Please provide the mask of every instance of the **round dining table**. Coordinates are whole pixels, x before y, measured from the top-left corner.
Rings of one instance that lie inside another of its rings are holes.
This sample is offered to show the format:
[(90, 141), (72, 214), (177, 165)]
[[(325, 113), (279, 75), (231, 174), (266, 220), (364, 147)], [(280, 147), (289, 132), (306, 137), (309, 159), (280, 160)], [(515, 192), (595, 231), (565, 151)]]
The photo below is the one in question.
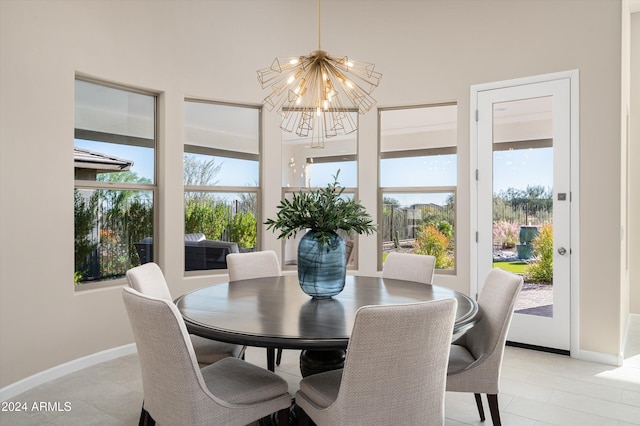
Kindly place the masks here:
[(178, 298), (176, 304), (190, 333), (215, 340), (244, 345), (270, 348), (301, 349), (301, 368), (303, 376), (330, 369), (341, 367), (354, 322), (356, 312), (361, 306), (399, 304), (453, 298), (458, 301), (452, 339), (462, 334), (476, 323), (480, 316), (477, 302), (462, 293), (443, 287), (414, 282), (386, 278), (348, 275), (343, 292), (328, 299), (311, 298), (301, 290), (297, 275), (284, 275), (280, 276), (235, 281), (213, 285), (192, 291)]

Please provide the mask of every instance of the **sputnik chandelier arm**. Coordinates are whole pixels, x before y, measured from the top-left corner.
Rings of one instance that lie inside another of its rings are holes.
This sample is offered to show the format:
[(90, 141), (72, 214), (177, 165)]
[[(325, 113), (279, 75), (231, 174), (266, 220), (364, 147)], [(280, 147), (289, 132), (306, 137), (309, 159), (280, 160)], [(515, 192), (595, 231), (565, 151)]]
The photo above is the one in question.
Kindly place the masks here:
[(320, 0), (318, 0), (318, 48), (307, 56), (277, 57), (269, 67), (258, 70), (258, 79), (263, 89), (270, 89), (271, 93), (263, 101), (269, 110), (277, 109), (282, 117), (281, 127), (284, 131), (293, 132), (302, 137), (312, 137), (312, 146), (320, 147), (324, 145), (324, 138), (335, 136), (339, 133), (347, 134), (357, 130), (357, 123), (350, 112), (356, 111), (361, 114), (368, 112), (376, 103), (371, 94), (379, 84), (382, 74), (375, 71), (375, 64), (353, 61), (345, 57), (335, 57), (320, 49)]

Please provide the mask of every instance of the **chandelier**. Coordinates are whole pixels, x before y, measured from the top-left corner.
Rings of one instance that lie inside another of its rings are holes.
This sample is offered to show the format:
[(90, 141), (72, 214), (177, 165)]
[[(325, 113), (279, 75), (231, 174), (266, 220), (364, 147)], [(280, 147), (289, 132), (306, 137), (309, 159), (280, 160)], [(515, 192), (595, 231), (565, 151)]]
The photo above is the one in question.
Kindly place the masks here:
[(277, 57), (270, 66), (257, 71), (258, 79), (263, 89), (270, 89), (271, 93), (262, 101), (269, 111), (277, 108), (282, 118), (280, 127), (286, 132), (295, 132), (298, 136), (311, 139), (311, 147), (324, 147), (324, 140), (340, 134), (348, 134), (357, 130), (357, 122), (352, 113), (356, 111), (361, 114), (368, 112), (376, 103), (371, 94), (379, 84), (382, 74), (374, 70), (375, 64), (354, 61), (345, 56), (332, 56), (320, 48), (320, 0), (318, 0), (318, 48), (307, 56)]

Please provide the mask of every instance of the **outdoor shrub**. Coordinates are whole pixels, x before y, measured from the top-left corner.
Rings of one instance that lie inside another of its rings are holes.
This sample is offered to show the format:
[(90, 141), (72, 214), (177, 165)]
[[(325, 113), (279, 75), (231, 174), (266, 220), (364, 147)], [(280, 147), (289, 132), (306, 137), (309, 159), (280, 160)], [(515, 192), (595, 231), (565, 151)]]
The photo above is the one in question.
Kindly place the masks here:
[(436, 263), (435, 265), (437, 269), (449, 269), (453, 267), (453, 258), (449, 252), (450, 239), (441, 232), (433, 225), (429, 225), (425, 226), (422, 226), (418, 229), (415, 243), (414, 252), (415, 254), (431, 255), (436, 257)]
[(229, 238), (230, 240), (238, 243), (239, 248), (252, 248), (256, 246), (257, 225), (257, 221), (254, 215), (250, 211), (245, 213), (237, 213), (231, 220), (229, 224)]
[(453, 236), (453, 227), (449, 222), (445, 221), (441, 221), (436, 224), (436, 228), (445, 236), (451, 240)]
[(220, 240), (226, 227), (230, 211), (230, 207), (213, 199), (204, 197), (194, 197), (185, 200), (185, 234), (194, 233), (204, 233), (207, 239)]
[(546, 223), (540, 227), (537, 235), (532, 242), (535, 261), (529, 265), (528, 272), (528, 280), (536, 282), (553, 283), (553, 231), (552, 224)]
[(452, 205), (439, 206), (437, 205), (419, 206), (420, 214), (421, 219), (422, 217), (422, 223), (426, 225), (434, 225), (437, 229), (441, 223), (450, 223), (454, 221), (452, 215), (454, 210)]
[(105, 242), (106, 243), (101, 243), (98, 249), (98, 253), (100, 262), (100, 278), (112, 278), (124, 275), (130, 264), (128, 263), (129, 257), (129, 250), (125, 245), (112, 239)]
[(92, 239), (91, 231), (94, 229), (97, 215), (98, 194), (96, 193), (89, 197), (85, 197), (76, 188), (74, 191), (74, 229), (75, 243), (75, 269), (74, 280), (76, 284), (81, 281), (88, 268), (86, 263), (92, 252), (96, 250), (98, 246), (97, 242)]
[(511, 222), (503, 220), (494, 222), (493, 227), (493, 239), (494, 245), (496, 245), (503, 249), (513, 248), (519, 243), (519, 230), (520, 226), (515, 222)]
[(125, 243), (129, 250), (128, 256), (129, 266), (136, 266), (140, 264), (137, 252), (134, 247), (134, 243), (140, 241), (153, 234), (153, 204), (141, 200), (133, 199), (128, 207), (126, 218), (126, 226)]

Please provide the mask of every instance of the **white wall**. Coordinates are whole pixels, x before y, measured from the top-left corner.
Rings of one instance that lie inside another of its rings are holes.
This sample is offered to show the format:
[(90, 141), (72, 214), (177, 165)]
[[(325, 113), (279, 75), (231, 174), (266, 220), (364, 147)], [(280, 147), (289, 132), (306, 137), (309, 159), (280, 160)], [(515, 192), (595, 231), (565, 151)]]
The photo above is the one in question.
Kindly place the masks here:
[[(636, 166), (640, 161), (640, 77), (640, 30), (640, 12), (636, 12), (631, 15), (630, 70), (630, 84), (631, 88), (630, 111), (629, 164), (633, 165), (629, 169), (629, 207), (628, 214), (629, 218), (640, 218), (640, 168)], [(629, 229), (629, 251), (628, 255), (630, 298), (630, 312), (634, 314), (640, 314), (640, 266), (637, 261), (640, 257), (640, 221), (631, 219)]]
[[(73, 291), (73, 83), (76, 72), (159, 93), (160, 229), (158, 239), (162, 247), (159, 258), (174, 295), (226, 278), (184, 278), (182, 270), (182, 102), (185, 96), (257, 104), (266, 94), (257, 83), (255, 70), (269, 65), (274, 57), (308, 53), (317, 48), (315, 2), (311, 0), (178, 1), (164, 2), (142, 0), (133, 2), (52, 0), (16, 1), (0, 0), (1, 91), (0, 144), (0, 387), (68, 361), (133, 341), (118, 287), (95, 291)], [(469, 236), (469, 86), (476, 84), (575, 69), (580, 71), (580, 136), (581, 187), (580, 350), (617, 355), (620, 349), (620, 300), (627, 300), (620, 287), (620, 110), (621, 42), (620, 3), (608, 0), (504, 1), (494, 0), (426, 1), (398, 0), (324, 0), (322, 48), (334, 54), (348, 54), (360, 60), (373, 62), (384, 77), (374, 95), (380, 107), (454, 101), (458, 103), (459, 202), (457, 234)], [(263, 214), (271, 218), (280, 197), (281, 157), (279, 121), (275, 113), (265, 113), (263, 127), (265, 154)], [(376, 182), (377, 115), (373, 111), (360, 118), (360, 182)], [(458, 275), (438, 278), (440, 283), (465, 292), (469, 290), (469, 242), (465, 237), (458, 240)], [(376, 245), (374, 236), (360, 239), (360, 272), (376, 274)], [(376, 187), (361, 183), (359, 196), (371, 212), (376, 212)], [(262, 248), (280, 250), (280, 243), (271, 232), (262, 235)]]

